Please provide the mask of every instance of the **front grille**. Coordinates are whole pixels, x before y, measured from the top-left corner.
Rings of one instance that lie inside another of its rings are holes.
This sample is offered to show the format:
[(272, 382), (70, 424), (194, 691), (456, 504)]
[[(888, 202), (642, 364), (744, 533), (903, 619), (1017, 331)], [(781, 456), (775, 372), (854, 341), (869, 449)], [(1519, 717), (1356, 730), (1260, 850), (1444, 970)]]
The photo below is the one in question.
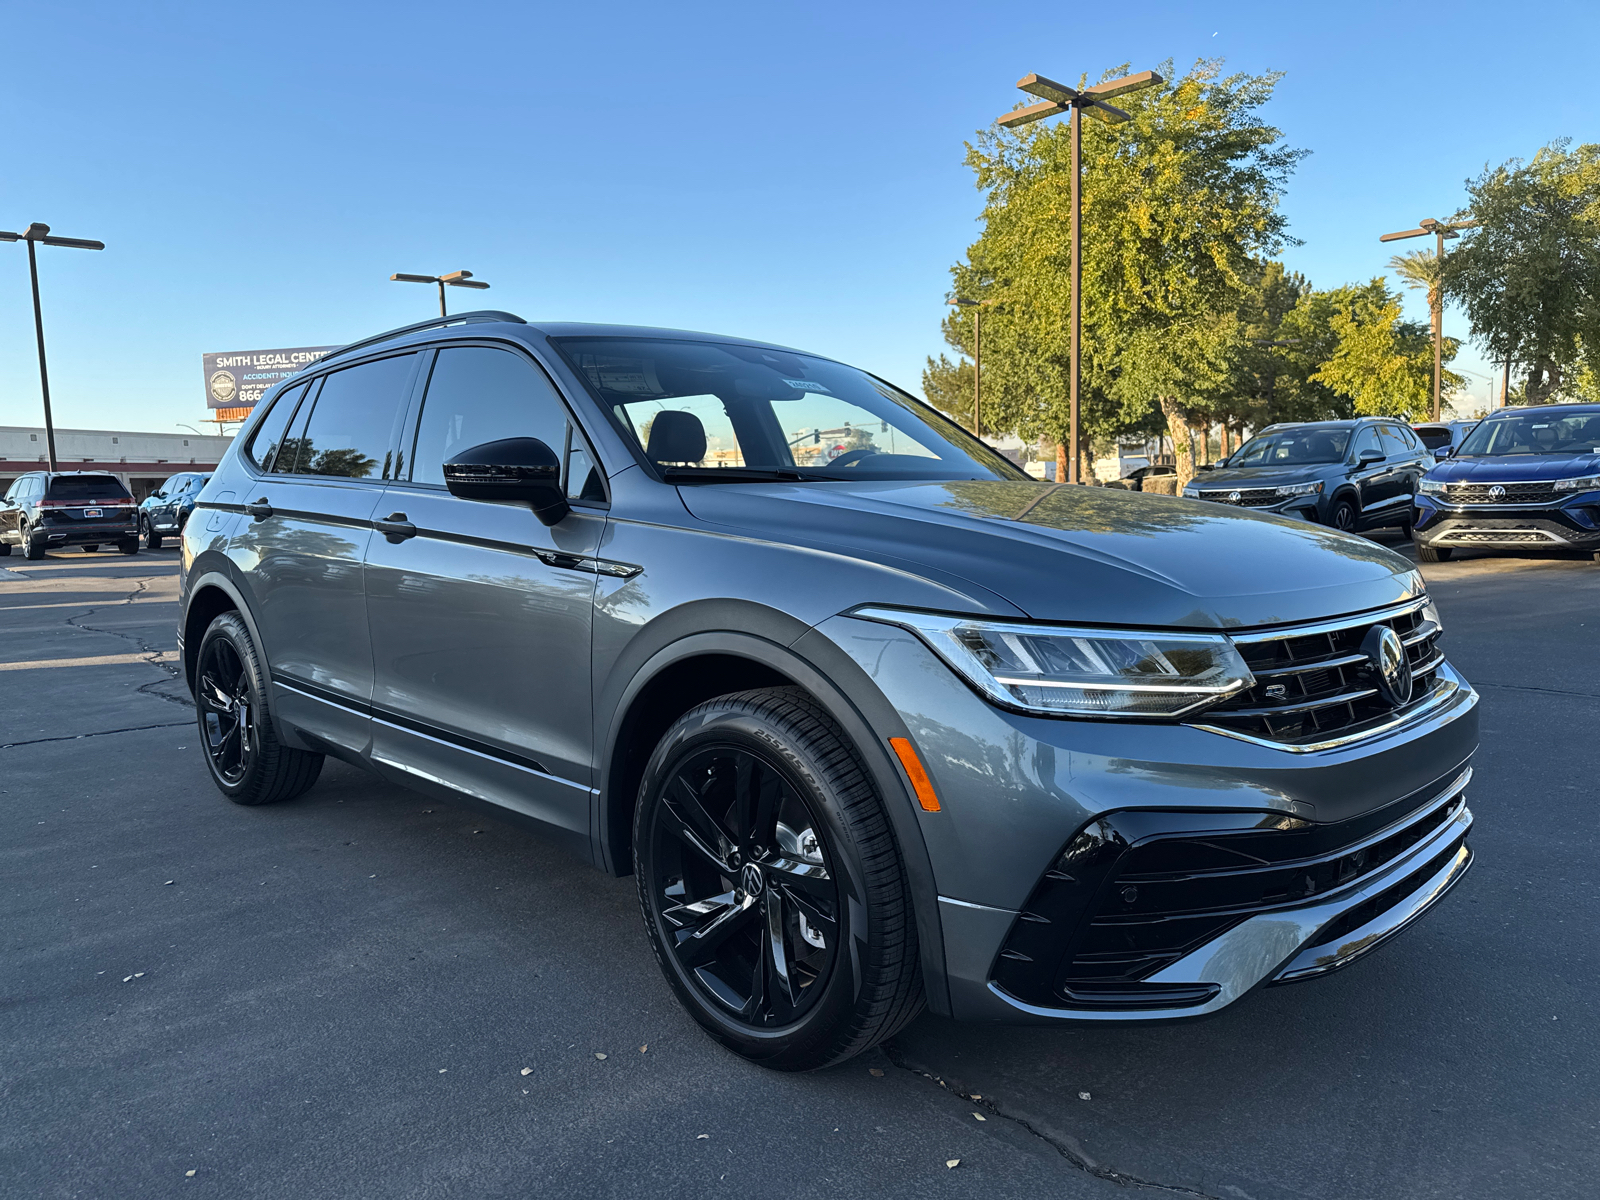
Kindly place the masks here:
[(1257, 507), (1273, 505), (1286, 498), (1278, 495), (1275, 487), (1268, 488), (1200, 490), (1197, 494), (1199, 499), (1219, 503), (1223, 503), (1246, 507)]
[[(1233, 640), (1255, 677), (1254, 686), (1194, 716), (1193, 722), (1290, 745), (1318, 743), (1334, 737), (1357, 736), (1364, 727), (1378, 725), (1428, 700), (1438, 683), (1437, 672), (1444, 659), (1436, 645), (1440, 628), (1422, 615), (1425, 600), (1417, 600), (1396, 611), (1309, 626), (1304, 633), (1292, 629), (1233, 635)], [(1411, 664), (1413, 679), (1412, 699), (1404, 709), (1396, 709), (1378, 692), (1373, 662), (1360, 650), (1364, 639), (1375, 624), (1389, 625), (1401, 638)]]
[(1206, 1002), (1217, 990), (1209, 985), (1149, 983), (1148, 978), (1253, 915), (1298, 905), (1350, 889), (1428, 840), (1460, 812), (1467, 776), (1464, 772), (1446, 785), (1441, 781), (1372, 812), (1338, 822), (1313, 822), (1281, 813), (1125, 811), (1102, 816), (1074, 837), (1035, 887), (994, 964), (992, 980), (1021, 1001), (1045, 1006), (1138, 1009), (1181, 1007)]
[(1547, 546), (1563, 544), (1565, 540), (1556, 534), (1536, 529), (1468, 529), (1464, 530), (1451, 530), (1441, 535), (1437, 540), (1440, 544), (1459, 545), (1473, 544), (1492, 545), (1521, 544), (1535, 544)]
[[(1443, 497), (1449, 504), (1511, 504), (1553, 502), (1558, 498), (1553, 483), (1549, 481), (1495, 484), (1487, 483), (1446, 483)], [(1501, 495), (1491, 495), (1491, 489), (1500, 489)]]

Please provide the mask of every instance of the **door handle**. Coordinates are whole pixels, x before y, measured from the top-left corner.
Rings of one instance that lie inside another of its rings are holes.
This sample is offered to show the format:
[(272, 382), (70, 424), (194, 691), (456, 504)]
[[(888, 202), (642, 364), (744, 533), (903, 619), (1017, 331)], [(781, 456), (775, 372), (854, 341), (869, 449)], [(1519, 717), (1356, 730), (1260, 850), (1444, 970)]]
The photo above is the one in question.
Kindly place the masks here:
[(245, 505), (245, 511), (257, 521), (264, 520), (274, 515), (274, 511), (267, 498), (263, 496)]
[(415, 536), (417, 532), (416, 526), (408, 520), (405, 512), (393, 512), (387, 517), (373, 522), (374, 528), (385, 536), (391, 544), (396, 544)]

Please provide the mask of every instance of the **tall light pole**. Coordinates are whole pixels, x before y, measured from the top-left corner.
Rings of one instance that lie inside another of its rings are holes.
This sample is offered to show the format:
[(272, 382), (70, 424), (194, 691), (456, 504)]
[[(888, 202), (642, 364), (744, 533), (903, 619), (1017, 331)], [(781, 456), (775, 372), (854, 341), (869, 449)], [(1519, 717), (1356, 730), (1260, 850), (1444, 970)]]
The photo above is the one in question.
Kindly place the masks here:
[(1071, 165), (1069, 400), (1070, 452), (1068, 463), (1068, 482), (1078, 483), (1079, 441), (1079, 403), (1081, 314), (1081, 112), (1112, 126), (1132, 120), (1129, 114), (1104, 102), (1108, 98), (1163, 83), (1162, 77), (1150, 70), (1101, 83), (1078, 91), (1033, 73), (1018, 81), (1017, 87), (1046, 101), (1005, 114), (997, 119), (1002, 127), (1013, 128), (1064, 112), (1070, 113)]
[(27, 242), (44, 413), (48, 461), (48, 467), (51, 472), (58, 470), (49, 389), (35, 246), (39, 243), (54, 246), (95, 250), (104, 250), (104, 243), (98, 241), (49, 236), (50, 226), (34, 221), (24, 233), (0, 232), (0, 241), (23, 241)]
[(981, 301), (958, 297), (947, 302), (952, 306), (973, 308), (974, 322), (974, 400), (973, 435), (981, 437), (981, 411), (980, 407), (981, 395), (981, 308), (993, 301)]
[(1475, 227), (1478, 222), (1464, 222), (1446, 223), (1433, 218), (1419, 220), (1419, 228), (1380, 235), (1380, 242), (1389, 242), (1432, 234), (1436, 237), (1436, 263), (1437, 279), (1430, 291), (1430, 304), (1434, 359), (1432, 419), (1438, 422), (1441, 418), (1442, 363), (1442, 311), (1444, 284), (1445, 240), (1459, 237), (1458, 230)]
[(425, 276), (413, 274), (399, 273), (391, 275), (390, 280), (438, 285), (439, 294), (440, 316), (447, 316), (445, 286), (463, 287), (482, 290), (490, 288), (489, 284), (472, 279), (472, 272), (465, 270), (460, 270), (440, 276)]

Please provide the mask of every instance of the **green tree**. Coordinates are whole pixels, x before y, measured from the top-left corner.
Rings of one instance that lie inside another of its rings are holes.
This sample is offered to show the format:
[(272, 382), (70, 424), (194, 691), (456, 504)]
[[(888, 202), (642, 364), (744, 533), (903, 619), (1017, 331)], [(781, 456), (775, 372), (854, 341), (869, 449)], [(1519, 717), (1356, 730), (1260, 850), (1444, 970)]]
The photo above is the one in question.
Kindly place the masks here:
[[(1222, 75), (1219, 62), (1202, 60), (1179, 79), (1119, 99), (1133, 120), (1113, 127), (1087, 120), (1083, 134), (1083, 298), (1082, 423), (1087, 439), (1165, 427), (1173, 434), (1184, 473), (1191, 426), (1226, 398), (1238, 353), (1249, 340), (1237, 309), (1262, 267), (1288, 240), (1278, 204), (1283, 184), (1303, 152), (1280, 146), (1280, 131), (1259, 119), (1279, 75)], [(986, 198), (982, 235), (952, 272), (956, 295), (997, 301), (984, 319), (984, 424), (1062, 443), (1068, 431), (1070, 140), (1066, 121), (1052, 121), (1010, 132), (991, 127), (969, 145), (967, 159)], [(945, 320), (946, 341), (962, 351), (971, 345), (971, 314), (957, 307)], [(936, 390), (949, 395), (938, 370), (930, 365)]]
[(1527, 403), (1542, 403), (1561, 390), (1567, 375), (1584, 370), (1584, 347), (1600, 347), (1600, 145), (1586, 144), (1570, 150), (1564, 138), (1542, 148), (1529, 163), (1516, 158), (1467, 182), (1471, 201), (1460, 216), (1480, 223), (1446, 260), (1446, 290), (1465, 307), (1474, 337), (1481, 341), (1494, 361), (1509, 361), (1525, 369)]
[[(1330, 294), (1327, 327), (1335, 341), (1325, 361), (1309, 378), (1348, 399), (1355, 414), (1417, 419), (1431, 412), (1432, 384), (1432, 341), (1430, 327), (1401, 319), (1401, 296), (1390, 291), (1381, 276), (1365, 287), (1344, 288)], [(1459, 349), (1458, 339), (1445, 338), (1442, 343), (1443, 362), (1451, 362)], [(1446, 369), (1442, 378), (1446, 391), (1463, 386), (1464, 378)]]
[[(974, 367), (972, 361), (960, 357), (954, 363), (942, 352), (936, 359), (929, 355), (922, 376), (922, 387), (924, 396), (930, 404), (968, 430), (972, 427)], [(986, 421), (986, 429), (990, 428), (990, 423)]]

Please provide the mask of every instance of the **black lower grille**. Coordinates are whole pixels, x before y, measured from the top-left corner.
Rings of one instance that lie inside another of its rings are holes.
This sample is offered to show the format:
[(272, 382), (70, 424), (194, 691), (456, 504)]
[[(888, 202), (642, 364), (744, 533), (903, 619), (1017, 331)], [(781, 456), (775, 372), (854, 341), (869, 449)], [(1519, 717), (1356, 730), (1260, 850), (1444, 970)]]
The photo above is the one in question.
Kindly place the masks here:
[(1558, 495), (1552, 481), (1494, 484), (1468, 484), (1452, 483), (1446, 484), (1442, 497), (1448, 503), (1455, 504), (1536, 503), (1555, 500)]
[[(1317, 625), (1302, 633), (1292, 629), (1233, 635), (1233, 639), (1255, 678), (1254, 686), (1194, 716), (1193, 722), (1288, 744), (1310, 744), (1336, 737), (1359, 735), (1364, 728), (1384, 723), (1403, 710), (1425, 703), (1438, 684), (1438, 670), (1444, 660), (1437, 646), (1440, 627), (1424, 615), (1423, 600), (1386, 613)], [(1372, 629), (1380, 623), (1394, 630), (1404, 644), (1412, 675), (1411, 700), (1397, 708), (1378, 687), (1375, 664), (1362, 647)]]
[(1021, 1000), (1044, 1007), (1165, 1008), (1203, 1003), (1216, 990), (1191, 984), (1154, 986), (1145, 980), (1250, 916), (1346, 890), (1411, 851), (1450, 821), (1464, 802), (1460, 789), (1441, 782), (1373, 812), (1340, 822), (1318, 823), (1276, 812), (1191, 812), (1127, 810), (1099, 818), (1074, 837), (1036, 886), (994, 964), (993, 981)]

